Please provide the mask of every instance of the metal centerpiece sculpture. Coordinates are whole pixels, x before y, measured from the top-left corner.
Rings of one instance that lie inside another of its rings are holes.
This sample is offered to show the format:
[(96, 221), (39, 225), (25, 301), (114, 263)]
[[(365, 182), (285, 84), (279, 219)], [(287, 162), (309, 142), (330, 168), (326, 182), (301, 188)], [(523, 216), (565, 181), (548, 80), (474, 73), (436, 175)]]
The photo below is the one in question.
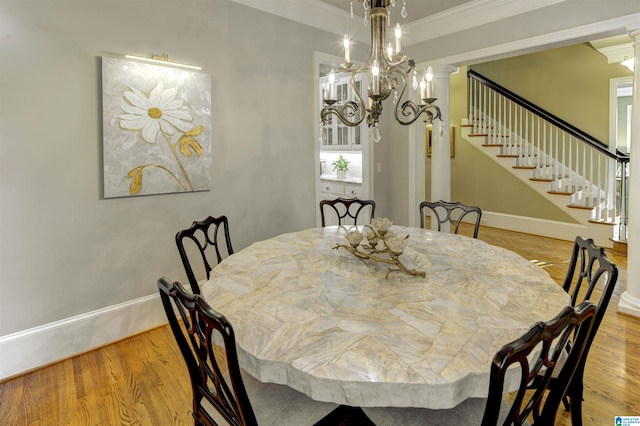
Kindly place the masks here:
[(403, 237), (396, 234), (389, 229), (392, 223), (388, 218), (376, 218), (372, 220), (371, 225), (364, 225), (362, 233), (355, 227), (346, 231), (346, 238), (350, 245), (338, 244), (334, 247), (334, 251), (342, 248), (348, 251), (358, 258), (370, 260), (396, 266), (396, 269), (390, 268), (386, 275), (386, 279), (393, 272), (404, 272), (413, 276), (426, 277), (426, 272), (407, 268), (398, 257), (403, 254), (409, 235)]

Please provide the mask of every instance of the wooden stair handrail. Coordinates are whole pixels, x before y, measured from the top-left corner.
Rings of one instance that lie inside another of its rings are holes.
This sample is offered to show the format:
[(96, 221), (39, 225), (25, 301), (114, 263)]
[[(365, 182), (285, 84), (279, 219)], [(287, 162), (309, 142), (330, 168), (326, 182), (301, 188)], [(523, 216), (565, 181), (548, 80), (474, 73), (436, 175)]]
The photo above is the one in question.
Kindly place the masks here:
[(590, 146), (609, 157), (623, 163), (629, 162), (629, 155), (616, 149), (616, 154), (609, 151), (606, 144), (549, 112), (543, 109), (505, 88), (469, 68), (467, 73), (468, 77), (476, 79), (495, 91), (517, 104), (523, 107), (537, 115)]

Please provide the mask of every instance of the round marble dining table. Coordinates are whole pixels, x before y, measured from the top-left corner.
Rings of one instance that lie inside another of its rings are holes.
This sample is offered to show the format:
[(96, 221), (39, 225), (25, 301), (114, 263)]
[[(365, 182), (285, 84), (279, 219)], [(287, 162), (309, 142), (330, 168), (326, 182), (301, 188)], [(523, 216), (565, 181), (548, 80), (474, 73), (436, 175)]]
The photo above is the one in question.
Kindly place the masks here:
[[(440, 409), (451, 408), (470, 397), (487, 397), (491, 361), (499, 348), (523, 334), (534, 322), (552, 319), (569, 301), (568, 296), (544, 270), (511, 251), (468, 237), (417, 228), (392, 226), (392, 230), (401, 235), (409, 235), (407, 246), (400, 258), (406, 267), (426, 272), (426, 277), (413, 276), (400, 272), (387, 273), (390, 265), (358, 258), (343, 249), (334, 250), (335, 244), (346, 244), (344, 228), (332, 227), (310, 229), (285, 234), (255, 243), (223, 260), (213, 271), (210, 279), (201, 283), (202, 294), (213, 307), (226, 316), (234, 327), (241, 366), (259, 380), (287, 385), (317, 400), (362, 407), (390, 406)], [(506, 390), (517, 389), (519, 373), (513, 370), (506, 382)]]

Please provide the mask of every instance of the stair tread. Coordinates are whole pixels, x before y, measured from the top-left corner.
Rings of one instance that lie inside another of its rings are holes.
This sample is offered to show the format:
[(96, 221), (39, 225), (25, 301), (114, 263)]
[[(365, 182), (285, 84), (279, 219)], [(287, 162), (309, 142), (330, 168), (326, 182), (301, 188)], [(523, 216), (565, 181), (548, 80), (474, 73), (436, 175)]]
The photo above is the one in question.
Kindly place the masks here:
[(515, 169), (530, 169), (532, 170), (537, 168), (537, 166), (511, 166)]
[(567, 207), (576, 209), (591, 210), (595, 208), (596, 207), (588, 206), (575, 205), (569, 204), (571, 205), (567, 205)]
[(489, 135), (487, 134), (470, 134), (467, 136), (472, 137), (485, 137)]
[(574, 192), (560, 191), (547, 191), (547, 193), (557, 195), (573, 195)]
[(502, 144), (482, 144), (483, 147), (501, 147), (504, 145)]
[(615, 225), (615, 223), (610, 221), (598, 220), (591, 220), (591, 218), (588, 222), (590, 223), (606, 225), (611, 225), (609, 226)]
[(556, 179), (548, 178), (530, 178), (529, 180), (533, 181), (546, 182), (552, 182)]
[(502, 158), (517, 158), (520, 156), (516, 154), (498, 154), (497, 157)]

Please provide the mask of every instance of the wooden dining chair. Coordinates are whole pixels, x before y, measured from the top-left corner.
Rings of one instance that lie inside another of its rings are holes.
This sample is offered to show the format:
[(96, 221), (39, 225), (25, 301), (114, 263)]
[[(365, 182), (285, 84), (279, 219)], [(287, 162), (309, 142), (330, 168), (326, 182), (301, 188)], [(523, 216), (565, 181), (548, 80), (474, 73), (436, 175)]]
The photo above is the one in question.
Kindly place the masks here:
[(357, 225), (359, 219), (366, 224), (370, 223), (374, 217), (375, 213), (376, 204), (374, 200), (363, 200), (356, 198), (339, 198), (329, 200), (321, 200), (319, 205), (321, 214), (321, 221), (322, 227), (327, 226), (328, 218), (330, 214), (335, 218), (337, 217), (338, 221), (337, 225)]
[[(545, 322), (538, 322), (519, 338), (505, 345), (496, 353), (491, 364), (488, 397), (467, 399), (453, 409), (435, 410), (412, 408), (364, 408), (365, 413), (377, 426), (389, 426), (401, 424), (405, 426), (420, 426), (454, 424), (477, 424), (481, 421), (482, 426), (534, 424), (542, 426), (553, 425), (562, 397), (566, 392), (578, 368), (579, 361), (586, 347), (596, 313), (596, 306), (587, 300), (575, 307), (567, 306), (552, 320)], [(519, 371), (519, 386), (515, 393), (513, 404), (509, 405), (504, 400), (505, 382), (512, 380), (515, 371)], [(558, 362), (567, 342), (571, 339), (572, 343), (564, 363)], [(542, 378), (535, 389), (531, 389), (529, 383), (542, 372)], [(555, 374), (556, 380), (551, 381)]]
[(441, 231), (443, 224), (448, 223), (454, 227), (454, 233), (458, 234), (460, 224), (468, 214), (470, 219), (475, 219), (475, 224), (473, 234), (473, 238), (477, 238), (479, 230), (479, 226), (481, 221), (482, 212), (480, 208), (475, 206), (468, 206), (458, 202), (448, 202), (440, 200), (436, 202), (423, 201), (420, 205), (420, 224), (421, 228), (425, 228), (425, 215), (431, 216), (434, 215), (437, 220), (437, 230)]
[(598, 247), (592, 239), (588, 239), (578, 236), (574, 242), (570, 263), (563, 284), (563, 288), (571, 297), (571, 305), (575, 306), (582, 301), (589, 300), (596, 303), (597, 311), (584, 353), (581, 359), (575, 376), (570, 385), (570, 391), (563, 401), (566, 409), (571, 410), (572, 426), (582, 425), (583, 378), (586, 361), (589, 351), (606, 311), (618, 279), (618, 267), (607, 258), (604, 248)]
[(215, 310), (199, 295), (190, 293), (178, 282), (173, 282), (163, 276), (157, 283), (162, 302), (169, 324), (186, 364), (191, 383), (193, 400), (192, 411), (195, 425), (223, 425), (252, 426), (263, 425), (298, 426), (302, 425), (331, 426), (343, 424), (356, 424), (364, 426), (374, 426), (361, 409), (314, 400), (288, 386), (260, 382), (239, 368), (234, 329), (226, 318)]
[[(215, 217), (210, 216), (201, 221), (194, 221), (190, 227), (180, 231), (176, 234), (175, 238), (177, 246), (185, 271), (189, 283), (193, 292), (199, 295), (200, 291), (198, 279), (209, 279), (212, 268), (223, 260), (222, 259), (234, 253), (230, 237), (228, 221), (227, 216), (223, 216)], [(194, 265), (200, 265), (198, 277), (194, 271)], [(224, 244), (220, 241), (219, 234), (222, 234), (224, 238)]]

